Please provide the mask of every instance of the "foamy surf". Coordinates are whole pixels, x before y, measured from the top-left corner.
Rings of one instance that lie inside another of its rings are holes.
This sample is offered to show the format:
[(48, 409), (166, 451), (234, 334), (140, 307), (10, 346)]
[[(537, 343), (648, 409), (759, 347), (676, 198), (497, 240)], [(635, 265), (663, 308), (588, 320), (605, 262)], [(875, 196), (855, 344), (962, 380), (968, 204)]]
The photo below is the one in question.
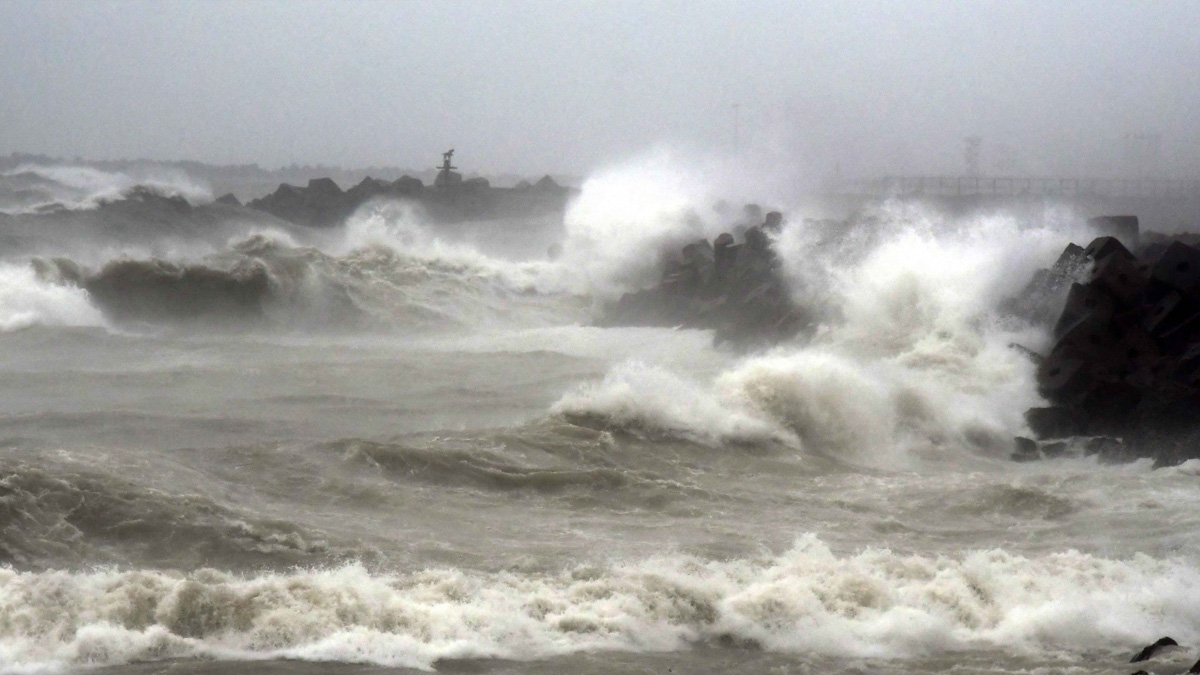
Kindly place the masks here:
[[(90, 267), (65, 258), (34, 259), (37, 270), (14, 263), (5, 264), (0, 273), (0, 331), (31, 325), (177, 324), (208, 329), (270, 329), (327, 331), (393, 331), (424, 332), (467, 328), (559, 325), (583, 319), (587, 302), (577, 297), (537, 291), (522, 275), (520, 265), (491, 260), (485, 256), (432, 242), (411, 245), (374, 243), (369, 236), (333, 254), (273, 232), (260, 232), (230, 241), (226, 249), (200, 257), (132, 257), (122, 254)], [(358, 239), (358, 229), (351, 229), (348, 236)]]
[(32, 267), (9, 264), (0, 264), (0, 333), (38, 325), (75, 327), (86, 326), (100, 327), (108, 324), (101, 312), (92, 304), (86, 291), (74, 286), (64, 285), (39, 277)]
[(778, 442), (798, 446), (799, 439), (753, 408), (710, 392), (702, 384), (671, 373), (663, 367), (632, 361), (621, 364), (608, 373), (602, 382), (582, 386), (566, 394), (551, 407), (551, 412), (573, 418), (595, 418), (607, 426), (653, 433), (669, 434), (709, 444)]
[(209, 570), (181, 573), (147, 571), (35, 572), (0, 571), (0, 658), (5, 673), (87, 665), (109, 665), (170, 658), (279, 659), (350, 662), (432, 669), (442, 659), (487, 658), (530, 660), (596, 650), (643, 652), (684, 650), (701, 643), (756, 647), (773, 652), (907, 660), (936, 653), (990, 650), (1055, 659), (1066, 665), (1087, 655), (1122, 653), (1166, 633), (1189, 645), (1200, 637), (1200, 573), (1183, 562), (1138, 556), (1118, 561), (1072, 551), (1031, 558), (996, 549), (945, 557), (908, 555), (877, 548), (840, 556), (810, 535), (780, 554), (724, 562), (674, 555), (541, 574), (435, 569), (409, 573), (377, 573), (358, 566), (246, 576)]
[(951, 221), (932, 211), (894, 205), (885, 209), (883, 223), (864, 226), (833, 242), (822, 240), (821, 223), (790, 222), (778, 238), (782, 264), (792, 280), (796, 301), (825, 305), (827, 318), (811, 341), (784, 345), (734, 362), (719, 376), (697, 380), (682, 373), (640, 371), (636, 365), (619, 365), (605, 380), (564, 396), (554, 410), (600, 416), (616, 423), (670, 429), (696, 438), (731, 439), (753, 427), (755, 436), (798, 439), (809, 450), (863, 464), (897, 468), (911, 465), (913, 459), (970, 453), (998, 457), (1008, 456), (1012, 436), (1025, 433), (1023, 410), (1038, 404), (1032, 363), (1013, 343), (1040, 348), (1048, 338), (1043, 330), (1000, 314), (1000, 302), (1023, 285), (1034, 268), (1052, 258), (1073, 229), (1066, 214), (1049, 210), (1041, 223), (1025, 224), (1000, 216)]

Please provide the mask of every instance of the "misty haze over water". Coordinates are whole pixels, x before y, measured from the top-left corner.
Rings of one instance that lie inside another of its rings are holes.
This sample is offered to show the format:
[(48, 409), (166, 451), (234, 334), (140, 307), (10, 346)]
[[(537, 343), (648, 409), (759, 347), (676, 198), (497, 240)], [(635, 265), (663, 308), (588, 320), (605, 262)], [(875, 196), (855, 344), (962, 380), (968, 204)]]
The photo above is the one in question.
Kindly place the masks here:
[(1200, 143), (1197, 20), (1195, 3), (858, 3), (752, 2), (695, 6), (691, 3), (483, 3), (129, 3), (9, 2), (0, 7), (1, 86), (8, 102), (0, 113), (0, 148), (62, 157), (188, 159), (221, 164), (389, 166), (423, 169), (447, 147), (459, 147), (482, 173), (582, 174), (664, 143), (722, 156), (736, 149), (769, 173), (816, 181), (840, 167), (845, 176), (962, 171), (964, 137), (981, 136), (983, 171), (1041, 175), (1117, 175), (1130, 170), (1126, 137), (1157, 137), (1154, 175), (1194, 178), (1200, 169), (1193, 149)]
[(585, 673), (1133, 672), (1130, 656), (1166, 634), (1184, 647), (1146, 664), (1151, 673), (1183, 673), (1200, 654), (1200, 460), (1109, 463), (1081, 452), (1015, 463), (1014, 438), (1038, 436), (1025, 411), (1050, 405), (1040, 360), (1064, 339), (1054, 321), (1094, 277), (1090, 259), (1040, 300), (1051, 320), (1011, 310), (1070, 245), (1095, 239), (1095, 215), (1139, 215), (1130, 260), (1200, 233), (1200, 5), (1193, 3), (1041, 3), (11, 2), (0, 4), (0, 594), (0, 673), (316, 672)]

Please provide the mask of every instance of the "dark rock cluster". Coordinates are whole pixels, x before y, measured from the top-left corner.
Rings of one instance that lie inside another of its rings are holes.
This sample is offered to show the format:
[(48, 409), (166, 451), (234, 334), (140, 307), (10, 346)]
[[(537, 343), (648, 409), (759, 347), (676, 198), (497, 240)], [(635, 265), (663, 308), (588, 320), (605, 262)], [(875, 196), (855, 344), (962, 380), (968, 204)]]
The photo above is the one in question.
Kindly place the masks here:
[(282, 183), (275, 192), (247, 203), (249, 207), (270, 213), (275, 216), (298, 224), (321, 227), (339, 224), (362, 204), (371, 198), (385, 196), (404, 198), (415, 196), (425, 189), (419, 179), (404, 177), (390, 183), (376, 180), (369, 177), (345, 192), (330, 178), (312, 179), (304, 188)]
[[(1032, 320), (1053, 320), (1053, 345), (1044, 357), (1035, 354), (1039, 392), (1051, 405), (1027, 410), (1026, 422), (1037, 439), (1018, 438), (1015, 459), (1026, 460), (1070, 452), (1099, 455), (1105, 460), (1120, 461), (1151, 457), (1159, 465), (1172, 465), (1200, 455), (1200, 308), (1200, 251), (1188, 237), (1166, 237), (1149, 233), (1140, 237), (1135, 216), (1095, 218), (1088, 222), (1102, 234), (1085, 247), (1070, 244), (1051, 269), (1039, 271), (1024, 291), (1010, 302), (1009, 310)], [(1060, 313), (1052, 317), (1065, 289), (1066, 297)]]
[(654, 287), (625, 295), (605, 310), (599, 323), (606, 326), (680, 326), (715, 330), (715, 341), (745, 346), (774, 342), (794, 336), (811, 324), (811, 318), (805, 309), (793, 303), (779, 268), (779, 260), (772, 246), (772, 238), (782, 228), (782, 214), (771, 211), (760, 225), (745, 229), (739, 242), (731, 233), (723, 233), (711, 241), (701, 239), (686, 245), (666, 259), (662, 280)]
[(192, 204), (182, 195), (165, 193), (157, 189), (142, 185), (137, 185), (124, 191), (118, 199), (110, 200), (101, 203), (107, 205), (132, 205), (137, 204), (148, 206), (164, 207), (169, 210), (180, 213), (189, 213), (193, 208)]
[[(447, 172), (459, 179), (448, 178), (433, 186), (427, 186), (419, 179), (408, 176), (389, 182), (368, 177), (344, 192), (331, 178), (312, 179), (304, 188), (282, 183), (275, 192), (247, 203), (248, 207), (262, 211), (293, 223), (313, 227), (329, 227), (339, 225), (365, 203), (375, 198), (396, 199), (419, 204), (433, 220), (455, 222), (464, 220), (527, 216), (534, 216), (563, 211), (572, 190), (558, 185), (547, 176), (532, 185), (526, 184), (511, 188), (494, 188), (483, 178), (462, 179), (457, 173)], [(228, 201), (229, 195), (221, 199)]]
[[(1156, 672), (1164, 672), (1160, 669), (1166, 666), (1168, 672), (1186, 673), (1190, 675), (1200, 674), (1200, 661), (1196, 661), (1184, 672), (1181, 667), (1190, 661), (1186, 650), (1177, 641), (1170, 637), (1163, 637), (1153, 643), (1148, 645), (1141, 650), (1131, 659), (1130, 663), (1150, 663), (1151, 667), (1159, 668)], [(1131, 675), (1149, 675), (1150, 671), (1138, 670)]]

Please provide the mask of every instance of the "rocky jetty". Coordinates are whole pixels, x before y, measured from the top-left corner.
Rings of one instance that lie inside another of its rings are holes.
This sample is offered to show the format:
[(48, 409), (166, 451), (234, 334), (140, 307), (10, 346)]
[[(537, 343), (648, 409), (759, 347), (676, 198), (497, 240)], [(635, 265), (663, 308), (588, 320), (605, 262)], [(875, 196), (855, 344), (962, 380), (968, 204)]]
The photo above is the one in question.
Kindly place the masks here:
[(524, 183), (513, 188), (495, 188), (484, 178), (464, 179), (449, 162), (453, 154), (453, 150), (444, 154), (444, 160), (433, 185), (427, 186), (419, 179), (407, 175), (389, 183), (369, 177), (345, 191), (330, 178), (312, 179), (304, 188), (283, 183), (273, 193), (247, 203), (248, 207), (262, 211), (293, 223), (313, 227), (329, 227), (341, 224), (361, 206), (372, 199), (397, 199), (420, 205), (428, 217), (438, 222), (455, 222), (522, 217), (535, 217), (564, 212), (568, 199), (574, 194), (574, 190), (560, 186), (547, 176), (532, 184)]
[(247, 206), (297, 224), (315, 227), (326, 227), (340, 224), (360, 206), (370, 199), (377, 197), (409, 198), (420, 194), (424, 188), (419, 180), (405, 177), (388, 184), (369, 177), (345, 192), (330, 178), (312, 179), (304, 188), (282, 183), (272, 194), (248, 202)]
[(810, 313), (792, 300), (779, 268), (779, 261), (772, 247), (773, 236), (782, 228), (782, 214), (771, 211), (761, 224), (745, 230), (740, 241), (730, 233), (723, 233), (710, 242), (706, 239), (697, 240), (668, 255), (661, 281), (654, 287), (625, 295), (604, 310), (599, 323), (605, 326), (678, 326), (715, 330), (715, 342), (744, 346), (776, 342), (796, 335), (812, 324)]
[[(1018, 438), (1015, 459), (1027, 460), (1067, 453), (1098, 454), (1106, 461), (1125, 461), (1143, 457), (1154, 458), (1156, 465), (1171, 465), (1200, 456), (1200, 252), (1194, 236), (1167, 237), (1151, 233), (1139, 235), (1136, 217), (1101, 217), (1088, 222), (1100, 235), (1085, 246), (1069, 244), (1052, 268), (1038, 272), (1022, 293), (1010, 301), (1009, 311), (1035, 321), (1053, 321), (1053, 344), (1046, 355), (1032, 355), (1038, 362), (1037, 379), (1040, 393), (1050, 405), (1027, 410), (1026, 421), (1035, 438)], [(1065, 291), (1065, 302), (1055, 318), (1053, 307), (1060, 306)]]

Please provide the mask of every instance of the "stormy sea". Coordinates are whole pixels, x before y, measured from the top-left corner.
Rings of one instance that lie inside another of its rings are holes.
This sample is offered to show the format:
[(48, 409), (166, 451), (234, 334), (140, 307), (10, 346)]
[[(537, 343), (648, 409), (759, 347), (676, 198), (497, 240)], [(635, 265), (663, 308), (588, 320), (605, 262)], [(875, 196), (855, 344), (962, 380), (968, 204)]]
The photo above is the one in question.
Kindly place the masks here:
[(786, 216), (772, 244), (793, 295), (828, 308), (811, 329), (783, 342), (739, 347), (717, 344), (712, 331), (677, 327), (599, 327), (600, 307), (659, 280), (664, 250), (734, 229), (736, 217), (714, 206), (723, 188), (667, 167), (630, 165), (589, 176), (559, 217), (438, 224), (410, 202), (374, 199), (332, 227), (304, 227), (247, 208), (214, 204), (211, 191), (180, 176), (136, 177), (77, 167), (25, 167), (0, 179), (0, 373), (0, 672), (9, 673), (733, 673), (1130, 673), (1130, 655), (1162, 636), (1200, 645), (1200, 462), (1155, 469), (1149, 459), (1111, 466), (1086, 456), (1013, 463), (1013, 436), (1028, 435), (1023, 412), (1040, 403), (1034, 363), (1012, 343), (1045, 349), (1049, 331), (1001, 312), (1002, 303), (1081, 234), (1084, 218), (1067, 206), (953, 215), (911, 202), (880, 201), (847, 219), (821, 219), (806, 202), (773, 204)]

